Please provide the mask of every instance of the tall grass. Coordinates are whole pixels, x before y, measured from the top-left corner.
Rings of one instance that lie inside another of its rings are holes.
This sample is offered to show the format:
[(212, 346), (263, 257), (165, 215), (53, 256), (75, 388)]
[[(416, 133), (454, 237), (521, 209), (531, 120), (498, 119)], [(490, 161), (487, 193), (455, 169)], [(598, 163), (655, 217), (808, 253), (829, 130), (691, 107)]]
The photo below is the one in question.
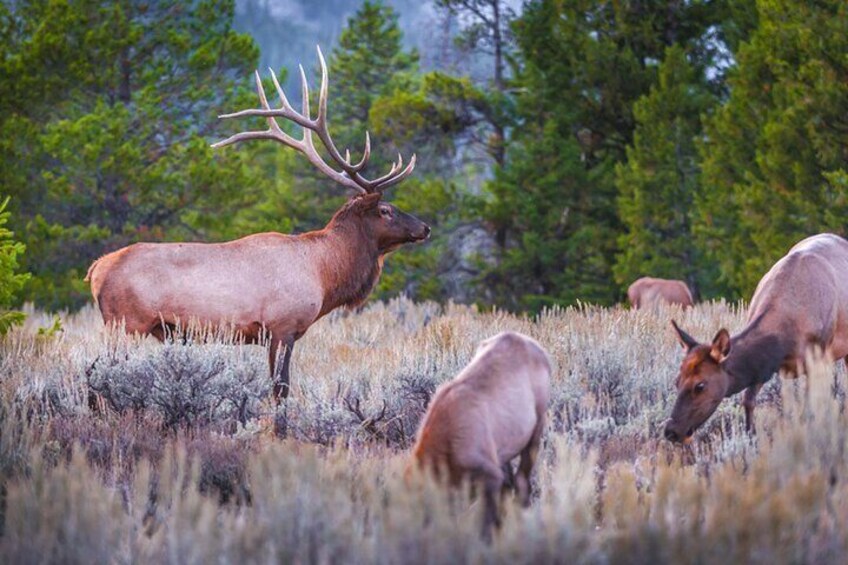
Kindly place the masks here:
[[(709, 340), (719, 328), (740, 329), (745, 311), (722, 303), (706, 304), (685, 312), (672, 308), (655, 313), (593, 308), (551, 310), (534, 319), (459, 307), (397, 301), (373, 304), (359, 313), (337, 313), (315, 325), (294, 349), (291, 398), (279, 409), (269, 401), (266, 356), (261, 347), (241, 345), (229, 335), (191, 334), (186, 345), (130, 337), (104, 327), (92, 308), (63, 319), (63, 332), (37, 334), (51, 320), (36, 311), (0, 344), (0, 479), (2, 487), (0, 562), (322, 562), (440, 563), (451, 562), (835, 562), (848, 550), (848, 474), (844, 369), (816, 363), (808, 378), (768, 384), (757, 412), (759, 437), (747, 437), (739, 404), (727, 399), (690, 449), (674, 448), (658, 439), (674, 398), (673, 382), (682, 353), (667, 323), (672, 316), (694, 335)], [(503, 526), (490, 546), (479, 539), (482, 505), (466, 491), (451, 494), (421, 475), (405, 479), (409, 445), (434, 387), (453, 376), (469, 361), (478, 342), (505, 328), (528, 333), (549, 349), (555, 365), (549, 424), (536, 472), (534, 503), (526, 510), (507, 500)], [(273, 436), (273, 422), (283, 418), (285, 438)], [(101, 392), (99, 403), (88, 402), (92, 387)]]

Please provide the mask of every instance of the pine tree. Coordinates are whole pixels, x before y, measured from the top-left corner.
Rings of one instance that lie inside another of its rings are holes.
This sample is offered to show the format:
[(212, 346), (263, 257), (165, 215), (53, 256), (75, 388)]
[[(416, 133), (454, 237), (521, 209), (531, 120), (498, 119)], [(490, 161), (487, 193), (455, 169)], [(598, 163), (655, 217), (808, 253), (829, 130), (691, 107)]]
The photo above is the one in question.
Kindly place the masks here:
[(12, 239), (15, 234), (6, 228), (10, 213), (5, 210), (9, 202), (9, 198), (0, 198), (0, 337), (4, 334), (13, 326), (23, 322), (24, 316), (21, 312), (9, 310), (16, 302), (16, 296), (29, 276), (19, 273), (19, 260), (25, 249), (23, 244)]
[[(609, 304), (621, 296), (618, 288), (611, 283), (618, 236), (622, 229), (616, 205), (615, 165), (625, 160), (636, 124), (632, 106), (657, 82), (656, 61), (662, 60), (666, 47), (679, 42), (704, 58), (704, 34), (718, 15), (700, 9), (703, 3), (674, 2), (672, 6), (650, 2), (601, 3), (585, 0), (573, 1), (539, 0), (526, 4), (522, 15), (515, 23), (518, 68), (512, 87), (517, 94), (517, 122), (509, 142), (506, 165), (492, 186), (493, 199), (487, 207), (487, 218), (496, 226), (504, 251), (504, 262), (492, 271), (486, 280), (497, 286), (502, 302), (513, 307), (534, 307), (548, 303), (571, 303), (578, 299)], [(528, 294), (531, 279), (539, 281)]]
[(619, 192), (618, 207), (621, 219), (627, 231), (619, 237), (620, 252), (614, 269), (617, 282), (625, 287), (638, 277), (646, 275), (685, 280), (692, 289), (699, 289), (709, 282), (712, 273), (698, 257), (691, 229), (691, 217), (695, 192), (699, 184), (698, 156), (695, 143), (701, 131), (701, 116), (715, 104), (715, 97), (707, 90), (702, 78), (690, 64), (682, 46), (671, 46), (666, 52), (656, 85), (634, 105), (635, 128), (633, 144), (627, 148), (627, 161), (616, 167), (616, 183)]
[[(416, 144), (418, 140), (398, 135), (396, 129), (387, 127), (384, 119), (387, 100), (396, 100), (400, 93), (413, 91), (418, 79), (418, 52), (404, 50), (397, 12), (381, 1), (366, 0), (348, 21), (329, 60), (330, 84), (330, 119), (333, 136), (341, 147), (349, 146), (357, 159), (363, 147), (365, 130), (371, 133), (372, 155), (368, 172), (376, 176), (385, 172), (400, 152), (407, 160), (415, 153), (418, 157), (415, 175), (385, 195), (397, 205), (430, 223), (437, 232), (443, 213), (449, 210), (452, 198), (449, 187), (444, 183), (425, 179), (428, 166), (427, 149)], [(441, 298), (439, 281), (432, 276), (438, 256), (440, 246), (431, 242), (427, 246), (398, 253), (385, 263), (384, 270), (376, 295), (384, 298), (403, 292), (420, 299)], [(342, 199), (325, 197), (323, 201), (325, 220)], [(328, 187), (334, 196), (339, 194), (337, 187)]]
[(350, 124), (350, 129), (363, 129), (368, 123), (370, 111), (375, 99), (388, 93), (396, 74), (417, 71), (418, 53), (403, 51), (402, 33), (398, 25), (398, 16), (394, 10), (380, 1), (366, 0), (355, 14), (348, 21), (330, 58), (329, 65), (333, 81), (334, 100), (332, 110), (335, 123)]
[[(352, 159), (359, 159), (364, 146), (366, 130), (371, 133), (372, 155), (366, 173), (377, 176), (387, 170), (391, 161), (396, 159), (398, 151), (390, 139), (374, 134), (370, 116), (375, 100), (391, 91), (401, 75), (417, 71), (417, 53), (403, 51), (402, 34), (397, 22), (397, 15), (392, 8), (378, 1), (366, 0), (355, 14), (349, 18), (336, 46), (328, 56), (329, 90), (328, 119), (330, 132), (339, 149), (350, 148)], [(295, 227), (297, 231), (321, 228), (344, 200), (345, 194), (304, 160), (299, 158), (293, 162), (294, 193), (300, 200)], [(316, 100), (318, 79), (312, 81), (310, 89)]]
[(83, 279), (88, 264), (99, 255), (136, 240), (221, 237), (234, 213), (256, 199), (255, 192), (267, 188), (248, 151), (214, 152), (208, 142), (234, 126), (220, 124), (217, 113), (255, 105), (249, 77), (258, 55), (251, 39), (232, 30), (232, 0), (163, 1), (151, 3), (74, 0), (47, 3), (33, 0), (14, 3), (0, 18), (6, 51), (0, 65), (0, 184), (12, 194), (14, 227), (30, 249), (23, 261), (33, 275), (25, 296), (50, 309), (78, 305), (89, 298)]
[(813, 3), (796, 0), (758, 0), (758, 23), (749, 41), (740, 46), (737, 66), (730, 78), (731, 94), (726, 104), (707, 123), (703, 154), (703, 182), (697, 201), (698, 212), (696, 226), (700, 247), (720, 265), (721, 279), (735, 296), (748, 297), (766, 270), (796, 242), (809, 235), (829, 230), (845, 234), (848, 209), (848, 94), (848, 71), (841, 54), (848, 52), (848, 4), (839, 0), (825, 0)]

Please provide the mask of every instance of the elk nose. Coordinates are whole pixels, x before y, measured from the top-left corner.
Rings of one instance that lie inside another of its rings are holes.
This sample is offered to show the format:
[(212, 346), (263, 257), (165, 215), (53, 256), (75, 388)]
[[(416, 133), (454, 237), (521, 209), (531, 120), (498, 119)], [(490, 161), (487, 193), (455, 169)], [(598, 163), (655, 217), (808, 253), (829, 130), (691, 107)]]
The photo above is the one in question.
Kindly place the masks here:
[(669, 427), (665, 427), (664, 436), (666, 440), (673, 442), (678, 442), (680, 438), (678, 434), (673, 430)]
[(431, 229), (429, 225), (425, 225), (424, 230), (424, 238), (426, 238), (430, 235), (431, 231)]

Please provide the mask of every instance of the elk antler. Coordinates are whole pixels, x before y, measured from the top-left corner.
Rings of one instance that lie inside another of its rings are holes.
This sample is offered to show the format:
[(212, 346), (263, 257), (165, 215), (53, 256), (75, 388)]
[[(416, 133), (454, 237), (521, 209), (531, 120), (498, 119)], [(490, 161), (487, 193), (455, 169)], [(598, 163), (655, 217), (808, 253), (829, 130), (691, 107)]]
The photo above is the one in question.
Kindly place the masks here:
[[(393, 163), (388, 173), (373, 180), (366, 179), (361, 173), (365, 168), (371, 155), (370, 135), (366, 131), (364, 152), (361, 160), (357, 164), (350, 163), (350, 153), (346, 149), (344, 158), (334, 144), (329, 132), (327, 122), (328, 76), (325, 60), (319, 46), (318, 53), (322, 73), (317, 118), (311, 119), (308, 84), (303, 67), (299, 66), (302, 84), (302, 113), (295, 111), (285, 95), (273, 70), (269, 69), (276, 89), (281, 101), (281, 108), (270, 108), (258, 71), (255, 71), (255, 78), (262, 109), (250, 109), (218, 116), (222, 118), (235, 118), (249, 116), (266, 117), (269, 123), (269, 130), (241, 132), (211, 146), (216, 148), (251, 139), (271, 139), (284, 144), (304, 154), (317, 169), (336, 182), (363, 194), (381, 192), (405, 179), (413, 172), (416, 159), (414, 153), (405, 168), (400, 153), (397, 162)], [(289, 120), (303, 128), (303, 137), (299, 140), (290, 136), (282, 130), (276, 120), (277, 116)], [(327, 164), (316, 150), (312, 137), (313, 132), (317, 135), (333, 161), (340, 167), (341, 172)]]

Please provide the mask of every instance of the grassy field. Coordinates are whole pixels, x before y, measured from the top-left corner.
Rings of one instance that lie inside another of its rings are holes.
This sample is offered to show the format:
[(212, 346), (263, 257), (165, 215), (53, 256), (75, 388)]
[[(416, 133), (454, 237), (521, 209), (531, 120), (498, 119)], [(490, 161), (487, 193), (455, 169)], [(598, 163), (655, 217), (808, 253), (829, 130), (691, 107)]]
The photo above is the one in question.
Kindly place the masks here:
[[(358, 313), (336, 313), (315, 325), (293, 351), (293, 396), (279, 409), (270, 402), (265, 350), (233, 343), (232, 336), (201, 334), (167, 345), (105, 329), (93, 308), (62, 318), (62, 331), (48, 331), (52, 318), (31, 311), (27, 324), (0, 343), (0, 483), (2, 487), (0, 563), (275, 562), (325, 563), (584, 562), (766, 563), (841, 562), (848, 548), (848, 465), (845, 367), (817, 366), (809, 377), (793, 381), (773, 380), (760, 395), (757, 438), (746, 436), (738, 400), (726, 400), (688, 449), (661, 442), (661, 426), (674, 400), (673, 382), (682, 353), (668, 325), (672, 316), (700, 340), (711, 339), (719, 327), (741, 328), (745, 310), (718, 302), (683, 312), (673, 308), (655, 313), (587, 307), (546, 312), (537, 319), (402, 301), (372, 304)], [(453, 377), (470, 359), (477, 343), (505, 328), (527, 333), (547, 347), (555, 366), (549, 424), (535, 476), (534, 503), (526, 511), (508, 499), (503, 527), (489, 546), (478, 539), (482, 505), (466, 492), (451, 497), (426, 477), (403, 478), (414, 433), (435, 386)], [(284, 438), (272, 434), (274, 419), (283, 423)], [(99, 392), (98, 403), (88, 403), (91, 389)]]

